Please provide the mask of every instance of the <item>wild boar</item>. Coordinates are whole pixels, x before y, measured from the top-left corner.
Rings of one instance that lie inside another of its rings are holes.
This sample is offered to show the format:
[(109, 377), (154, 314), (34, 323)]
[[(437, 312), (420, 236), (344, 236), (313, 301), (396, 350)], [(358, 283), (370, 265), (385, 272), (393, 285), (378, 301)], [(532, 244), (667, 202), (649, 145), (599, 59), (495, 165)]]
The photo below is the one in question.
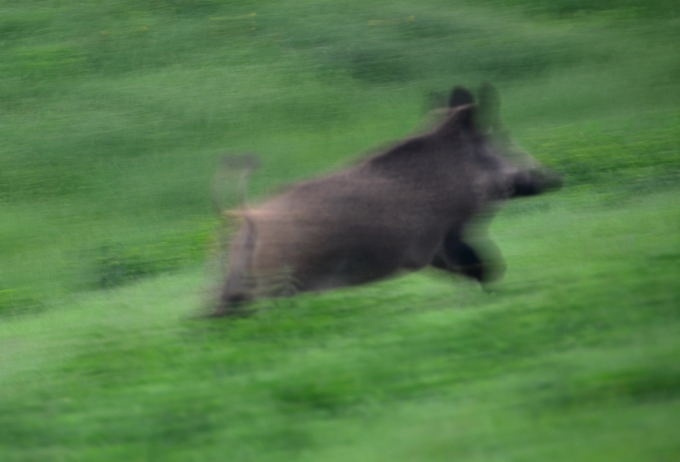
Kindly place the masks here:
[(494, 278), (502, 265), (499, 254), (490, 242), (481, 250), (466, 237), (470, 227), (496, 203), (508, 198), (538, 194), (562, 185), (559, 176), (541, 167), (527, 155), (513, 148), (500, 123), (498, 93), (490, 84), (483, 84), (480, 90), (477, 105), (471, 92), (461, 87), (454, 87), (439, 123), (431, 131), (407, 139), (344, 170), (316, 179), (296, 184), (262, 204), (239, 210), (242, 224), (231, 245), (228, 257), (228, 274), (213, 316), (240, 314), (243, 305), (256, 298), (281, 296), (296, 292), (321, 291), (379, 280), (403, 271), (413, 271), (429, 266), (464, 275), (484, 283)]

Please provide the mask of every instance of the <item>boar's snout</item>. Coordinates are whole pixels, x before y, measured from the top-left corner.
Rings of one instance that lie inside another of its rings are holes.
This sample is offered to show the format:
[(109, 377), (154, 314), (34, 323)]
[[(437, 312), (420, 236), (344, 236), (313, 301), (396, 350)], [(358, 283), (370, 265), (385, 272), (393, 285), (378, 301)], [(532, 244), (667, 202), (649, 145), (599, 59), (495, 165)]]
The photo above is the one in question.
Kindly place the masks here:
[(563, 179), (561, 175), (548, 169), (540, 168), (534, 168), (527, 171), (517, 174), (513, 180), (511, 197), (516, 197), (531, 196), (559, 189), (563, 186)]

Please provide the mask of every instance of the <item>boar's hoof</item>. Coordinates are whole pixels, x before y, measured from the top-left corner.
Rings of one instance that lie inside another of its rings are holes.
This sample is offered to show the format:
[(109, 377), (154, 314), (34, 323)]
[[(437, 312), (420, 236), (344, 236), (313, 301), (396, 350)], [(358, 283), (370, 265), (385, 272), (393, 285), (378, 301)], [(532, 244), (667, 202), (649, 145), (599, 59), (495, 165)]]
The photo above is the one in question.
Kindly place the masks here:
[(244, 308), (246, 304), (251, 301), (251, 297), (244, 294), (234, 294), (223, 298), (222, 304), (206, 316), (211, 318), (232, 317), (246, 317), (252, 314), (252, 312)]

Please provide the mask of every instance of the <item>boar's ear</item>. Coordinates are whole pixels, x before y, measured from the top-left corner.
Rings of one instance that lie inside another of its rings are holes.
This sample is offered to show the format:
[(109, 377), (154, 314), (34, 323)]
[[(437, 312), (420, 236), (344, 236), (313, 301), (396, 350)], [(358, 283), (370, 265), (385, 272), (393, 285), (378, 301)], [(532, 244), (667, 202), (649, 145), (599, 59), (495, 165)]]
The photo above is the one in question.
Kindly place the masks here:
[(460, 130), (467, 132), (477, 132), (476, 123), (477, 116), (476, 115), (478, 111), (476, 105), (472, 104), (467, 104), (456, 109), (450, 121), (447, 125), (447, 131), (454, 133)]
[(452, 91), (449, 100), (449, 108), (456, 108), (461, 106), (473, 104), (474, 102), (474, 98), (471, 92), (463, 87), (457, 85)]
[(481, 86), (479, 92), (479, 109), (477, 119), (477, 124), (480, 130), (485, 132), (487, 131), (501, 128), (500, 117), (500, 95), (496, 88), (488, 82), (484, 82)]

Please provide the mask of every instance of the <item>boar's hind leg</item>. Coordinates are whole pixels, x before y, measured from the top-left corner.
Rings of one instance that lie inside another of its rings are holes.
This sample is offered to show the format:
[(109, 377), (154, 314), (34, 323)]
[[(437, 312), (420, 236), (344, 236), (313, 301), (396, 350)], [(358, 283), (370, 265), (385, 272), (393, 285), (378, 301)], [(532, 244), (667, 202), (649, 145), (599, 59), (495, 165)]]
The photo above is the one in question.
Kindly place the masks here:
[(246, 220), (245, 224), (232, 244), (229, 259), (229, 273), (223, 286), (217, 306), (212, 316), (216, 317), (245, 314), (242, 307), (254, 298), (255, 283), (252, 273), (252, 261), (256, 236), (254, 226), (250, 220)]
[(216, 308), (211, 317), (234, 316), (246, 314), (242, 307), (253, 299), (252, 289), (242, 274), (237, 274), (231, 273), (228, 278), (222, 290), (217, 308)]
[(475, 248), (465, 242), (456, 235), (449, 235), (445, 240), (440, 251), (436, 254), (431, 263), (434, 267), (454, 273), (462, 274), (467, 277), (474, 279), (483, 284), (490, 282), (498, 278), (502, 274), (504, 266), (500, 253), (496, 247), (488, 240), (483, 244), (478, 244)]

